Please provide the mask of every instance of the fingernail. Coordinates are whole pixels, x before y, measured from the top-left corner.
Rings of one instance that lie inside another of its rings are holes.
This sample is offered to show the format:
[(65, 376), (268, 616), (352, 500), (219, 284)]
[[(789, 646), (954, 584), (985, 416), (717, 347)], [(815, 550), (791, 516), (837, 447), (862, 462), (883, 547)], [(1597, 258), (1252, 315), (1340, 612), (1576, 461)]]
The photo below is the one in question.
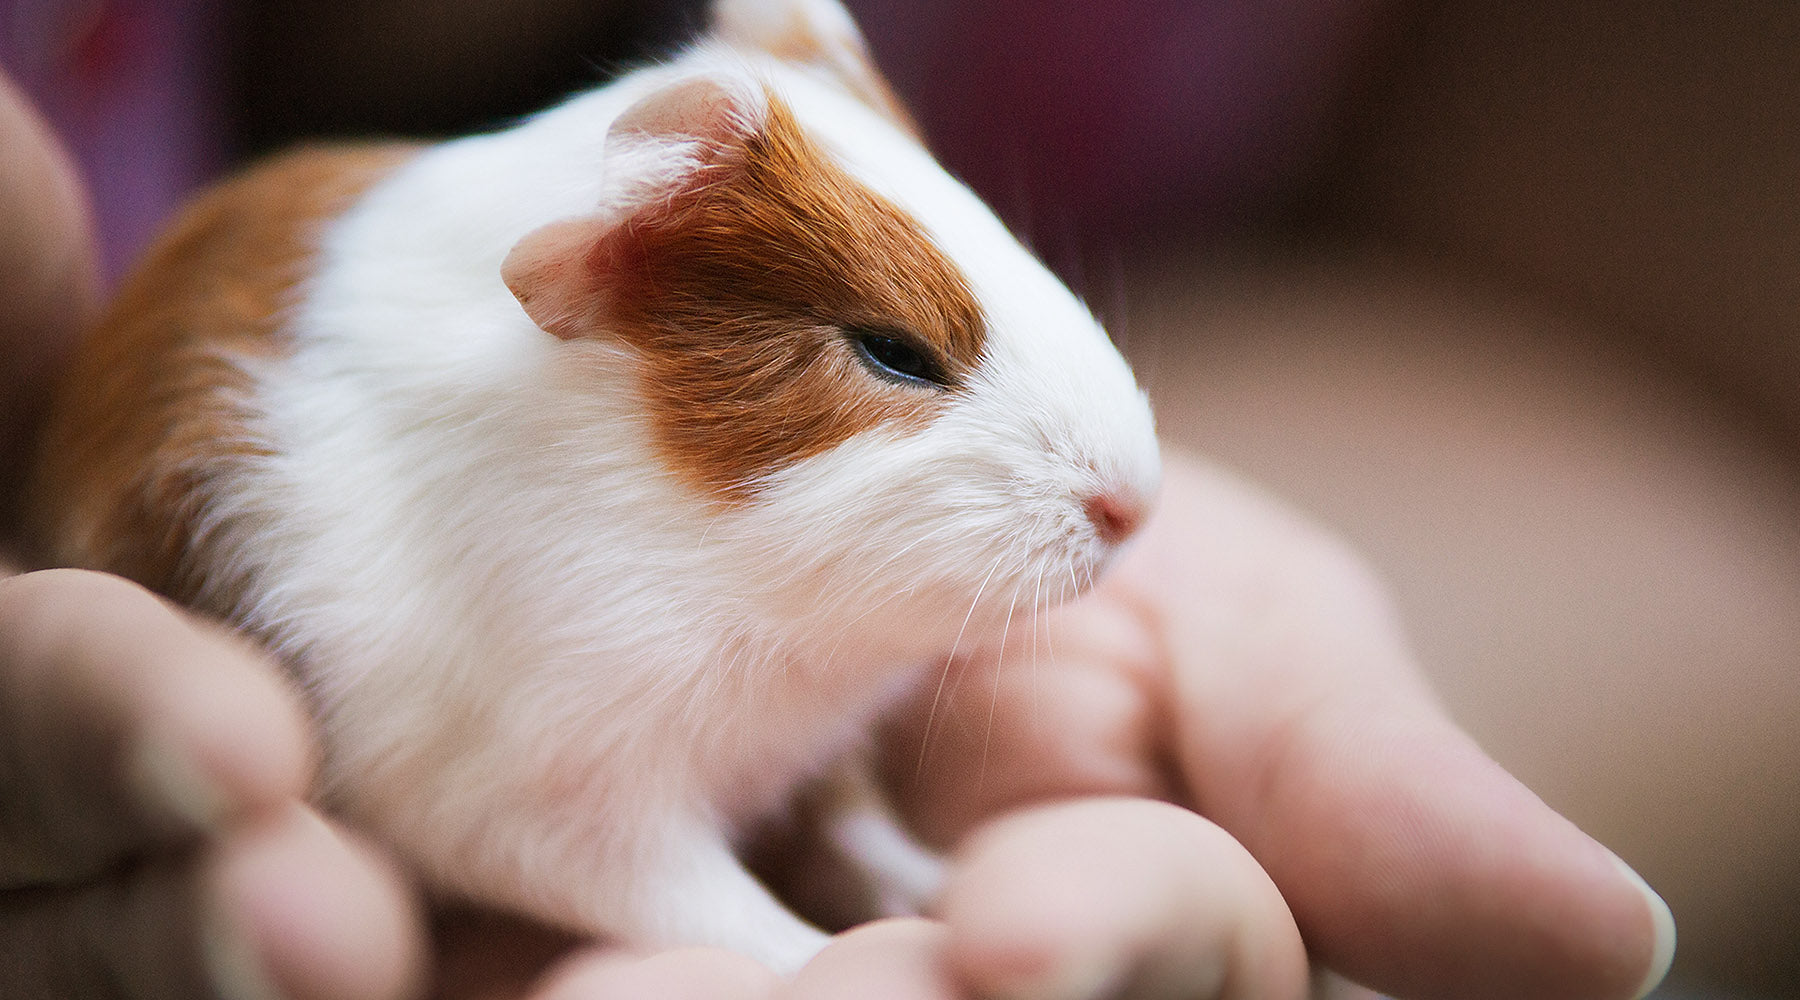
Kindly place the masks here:
[(214, 900), (205, 913), (200, 932), (200, 943), (203, 963), (220, 1000), (285, 1000), (264, 968), (258, 954), (242, 931), (241, 921), (235, 920), (220, 901)]
[(1655, 933), (1655, 939), (1648, 968), (1632, 1000), (1640, 1000), (1659, 986), (1670, 970), (1676, 947), (1676, 929), (1672, 914), (1666, 903), (1640, 875), (1615, 854), (1611, 858), (1619, 870), (1641, 893), (1649, 909)]
[(200, 765), (191, 752), (177, 741), (152, 731), (139, 738), (130, 761), (130, 778), (143, 801), (150, 808), (167, 813), (198, 831), (218, 830), (229, 810), (229, 800)]

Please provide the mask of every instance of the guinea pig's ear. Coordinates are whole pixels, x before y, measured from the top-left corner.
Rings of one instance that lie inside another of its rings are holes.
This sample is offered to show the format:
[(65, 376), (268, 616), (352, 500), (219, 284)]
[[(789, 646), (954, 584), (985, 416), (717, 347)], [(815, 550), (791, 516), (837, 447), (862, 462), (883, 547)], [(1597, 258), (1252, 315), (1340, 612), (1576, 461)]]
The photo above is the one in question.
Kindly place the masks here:
[(779, 60), (809, 69), (839, 86), (916, 137), (919, 129), (873, 61), (863, 37), (848, 11), (836, 0), (714, 0), (711, 11), (711, 32), (716, 39), (738, 49), (767, 54)]
[(761, 84), (746, 78), (706, 74), (681, 78), (654, 91), (625, 110), (608, 128), (601, 169), (605, 191), (597, 214), (559, 221), (530, 232), (513, 247), (501, 266), (502, 278), (531, 318), (542, 329), (566, 340), (591, 331), (604, 305), (609, 276), (633, 260), (633, 232), (672, 211), (678, 194), (705, 182), (706, 171), (761, 131), (769, 113), (768, 96)]

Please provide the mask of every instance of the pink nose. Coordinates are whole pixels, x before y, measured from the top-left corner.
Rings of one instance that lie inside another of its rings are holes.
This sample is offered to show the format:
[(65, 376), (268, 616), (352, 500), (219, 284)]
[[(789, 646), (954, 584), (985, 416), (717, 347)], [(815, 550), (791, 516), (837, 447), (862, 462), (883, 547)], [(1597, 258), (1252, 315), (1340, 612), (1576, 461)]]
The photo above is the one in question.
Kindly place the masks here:
[(1099, 537), (1108, 544), (1120, 544), (1137, 531), (1146, 517), (1147, 509), (1144, 501), (1129, 493), (1109, 490), (1087, 497), (1084, 501), (1083, 506)]

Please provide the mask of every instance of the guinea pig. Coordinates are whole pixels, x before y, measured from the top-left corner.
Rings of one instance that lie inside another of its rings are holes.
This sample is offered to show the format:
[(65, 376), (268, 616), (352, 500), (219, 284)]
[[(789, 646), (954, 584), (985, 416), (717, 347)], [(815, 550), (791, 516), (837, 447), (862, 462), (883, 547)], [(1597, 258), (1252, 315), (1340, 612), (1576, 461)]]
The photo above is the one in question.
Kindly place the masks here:
[(324, 749), (318, 796), (325, 805), (395, 849), (434, 890), (646, 946), (723, 945), (788, 971), (826, 940), (774, 898), (739, 862), (742, 838), (865, 741), (876, 717), (977, 637), (1084, 591), (1143, 519), (1159, 482), (1158, 449), (1145, 396), (1091, 314), (929, 156), (834, 0), (720, 0), (706, 36), (680, 53), (499, 132), (437, 144), (308, 149), (265, 164), (201, 197), (156, 245), (79, 352), (54, 408), (30, 488), (33, 525), (49, 560), (121, 573), (253, 634), (294, 672), (315, 710)]

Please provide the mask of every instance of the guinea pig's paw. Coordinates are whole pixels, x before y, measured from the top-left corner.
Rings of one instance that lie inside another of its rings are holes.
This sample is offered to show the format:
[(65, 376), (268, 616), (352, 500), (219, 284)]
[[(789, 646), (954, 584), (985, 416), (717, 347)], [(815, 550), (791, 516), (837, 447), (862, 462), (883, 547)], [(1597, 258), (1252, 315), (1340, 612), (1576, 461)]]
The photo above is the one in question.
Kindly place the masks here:
[(942, 856), (919, 842), (884, 810), (880, 813), (856, 812), (845, 814), (835, 820), (830, 835), (837, 848), (860, 869), (871, 886), (878, 915), (884, 917), (913, 916), (923, 913), (939, 894), (947, 877), (947, 862)]
[(946, 859), (916, 839), (895, 814), (892, 803), (874, 778), (871, 764), (858, 754), (847, 760), (819, 787), (822, 833), (832, 852), (851, 868), (872, 911), (862, 918), (917, 916), (924, 913), (942, 889), (947, 876)]
[(823, 950), (830, 939), (824, 932), (794, 919), (790, 921), (777, 921), (758, 928), (744, 948), (745, 952), (783, 977), (791, 977)]

